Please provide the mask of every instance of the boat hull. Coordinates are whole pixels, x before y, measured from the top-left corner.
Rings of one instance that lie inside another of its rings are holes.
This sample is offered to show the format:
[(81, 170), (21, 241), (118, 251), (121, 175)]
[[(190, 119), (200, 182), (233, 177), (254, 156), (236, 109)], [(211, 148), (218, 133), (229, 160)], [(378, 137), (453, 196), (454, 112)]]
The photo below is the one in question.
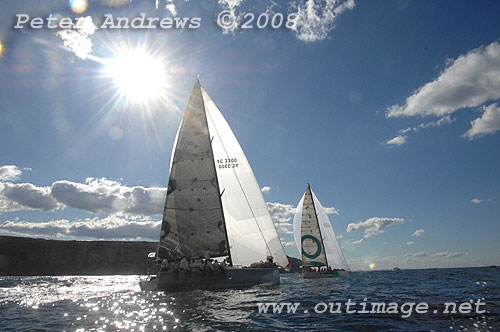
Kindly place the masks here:
[(325, 278), (346, 277), (349, 275), (349, 271), (314, 271), (312, 272), (303, 272), (302, 274), (303, 278), (308, 279)]
[(141, 290), (148, 291), (173, 291), (197, 289), (218, 289), (248, 287), (259, 284), (279, 285), (280, 281), (280, 277), (278, 269), (270, 268), (246, 268), (242, 269), (236, 268), (227, 268), (223, 270), (206, 271), (177, 271), (161, 272), (156, 278), (140, 282)]

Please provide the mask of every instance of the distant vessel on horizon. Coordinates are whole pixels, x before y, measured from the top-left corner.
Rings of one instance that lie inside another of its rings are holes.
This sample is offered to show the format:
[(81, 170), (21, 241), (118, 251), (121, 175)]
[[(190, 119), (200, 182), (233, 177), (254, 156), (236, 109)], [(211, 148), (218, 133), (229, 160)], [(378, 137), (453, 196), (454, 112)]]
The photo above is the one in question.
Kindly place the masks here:
[[(264, 283), (279, 284), (280, 278), (277, 266), (287, 267), (288, 260), (251, 167), (235, 136), (216, 105), (196, 80), (175, 140), (171, 159), (169, 179), (158, 250), (149, 257), (156, 261), (157, 274), (140, 283), (141, 289), (162, 291), (167, 290), (232, 288)], [(182, 265), (182, 258), (193, 265)], [(163, 262), (165, 266), (160, 270), (158, 262)], [(220, 264), (223, 258), (226, 264)]]
[(332, 277), (347, 276), (350, 270), (336, 238), (335, 233), (325, 210), (308, 184), (307, 188), (296, 209), (293, 225), (294, 236), (297, 247), (302, 256), (302, 274), (304, 278), (325, 278)]

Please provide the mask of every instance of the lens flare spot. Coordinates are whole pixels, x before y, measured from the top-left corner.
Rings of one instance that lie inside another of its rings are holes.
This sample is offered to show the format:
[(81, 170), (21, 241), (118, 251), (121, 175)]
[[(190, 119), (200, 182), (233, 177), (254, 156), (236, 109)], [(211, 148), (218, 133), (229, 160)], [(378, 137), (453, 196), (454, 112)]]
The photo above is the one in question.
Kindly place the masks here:
[(88, 9), (88, 0), (68, 0), (68, 4), (71, 10), (76, 13), (80, 14), (84, 12)]
[(369, 269), (372, 270), (376, 267), (376, 264), (374, 263), (369, 263)]
[(118, 127), (114, 126), (116, 127), (112, 127), (108, 132), (108, 136), (109, 135), (111, 139), (115, 140), (119, 140), (123, 135), (123, 130)]

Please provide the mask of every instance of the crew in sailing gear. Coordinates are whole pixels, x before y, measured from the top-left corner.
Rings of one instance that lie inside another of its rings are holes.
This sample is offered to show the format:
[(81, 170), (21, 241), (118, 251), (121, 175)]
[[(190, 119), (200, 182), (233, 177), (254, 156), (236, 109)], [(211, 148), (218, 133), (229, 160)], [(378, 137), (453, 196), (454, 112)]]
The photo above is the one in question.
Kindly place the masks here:
[(204, 264), (206, 268), (207, 266), (207, 265), (211, 258), (210, 253), (211, 255), (210, 250), (211, 249), (207, 248), (204, 254), (205, 264)]
[(185, 257), (181, 259), (180, 264), (180, 269), (184, 271), (190, 270), (189, 269), (189, 265), (187, 260)]
[(163, 259), (160, 265), (160, 270), (167, 270), (168, 266), (168, 259), (166, 258), (164, 259)]

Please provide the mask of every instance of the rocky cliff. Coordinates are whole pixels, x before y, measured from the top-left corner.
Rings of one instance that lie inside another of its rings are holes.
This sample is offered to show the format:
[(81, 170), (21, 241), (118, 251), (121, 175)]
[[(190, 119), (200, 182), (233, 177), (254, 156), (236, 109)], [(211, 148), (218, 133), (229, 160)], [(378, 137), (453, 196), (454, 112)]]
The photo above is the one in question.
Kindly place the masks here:
[(102, 241), (66, 241), (0, 236), (0, 275), (94, 275), (117, 274), (143, 274), (146, 270), (146, 259), (148, 252), (156, 250), (156, 243), (146, 242)]
[[(71, 241), (49, 240), (29, 238), (0, 236), (0, 276), (22, 276), (63, 275), (104, 275), (127, 274), (146, 274), (146, 258), (148, 253), (156, 250), (156, 243), (150, 242), (102, 241)], [(300, 260), (289, 257), (293, 272), (300, 264)]]

